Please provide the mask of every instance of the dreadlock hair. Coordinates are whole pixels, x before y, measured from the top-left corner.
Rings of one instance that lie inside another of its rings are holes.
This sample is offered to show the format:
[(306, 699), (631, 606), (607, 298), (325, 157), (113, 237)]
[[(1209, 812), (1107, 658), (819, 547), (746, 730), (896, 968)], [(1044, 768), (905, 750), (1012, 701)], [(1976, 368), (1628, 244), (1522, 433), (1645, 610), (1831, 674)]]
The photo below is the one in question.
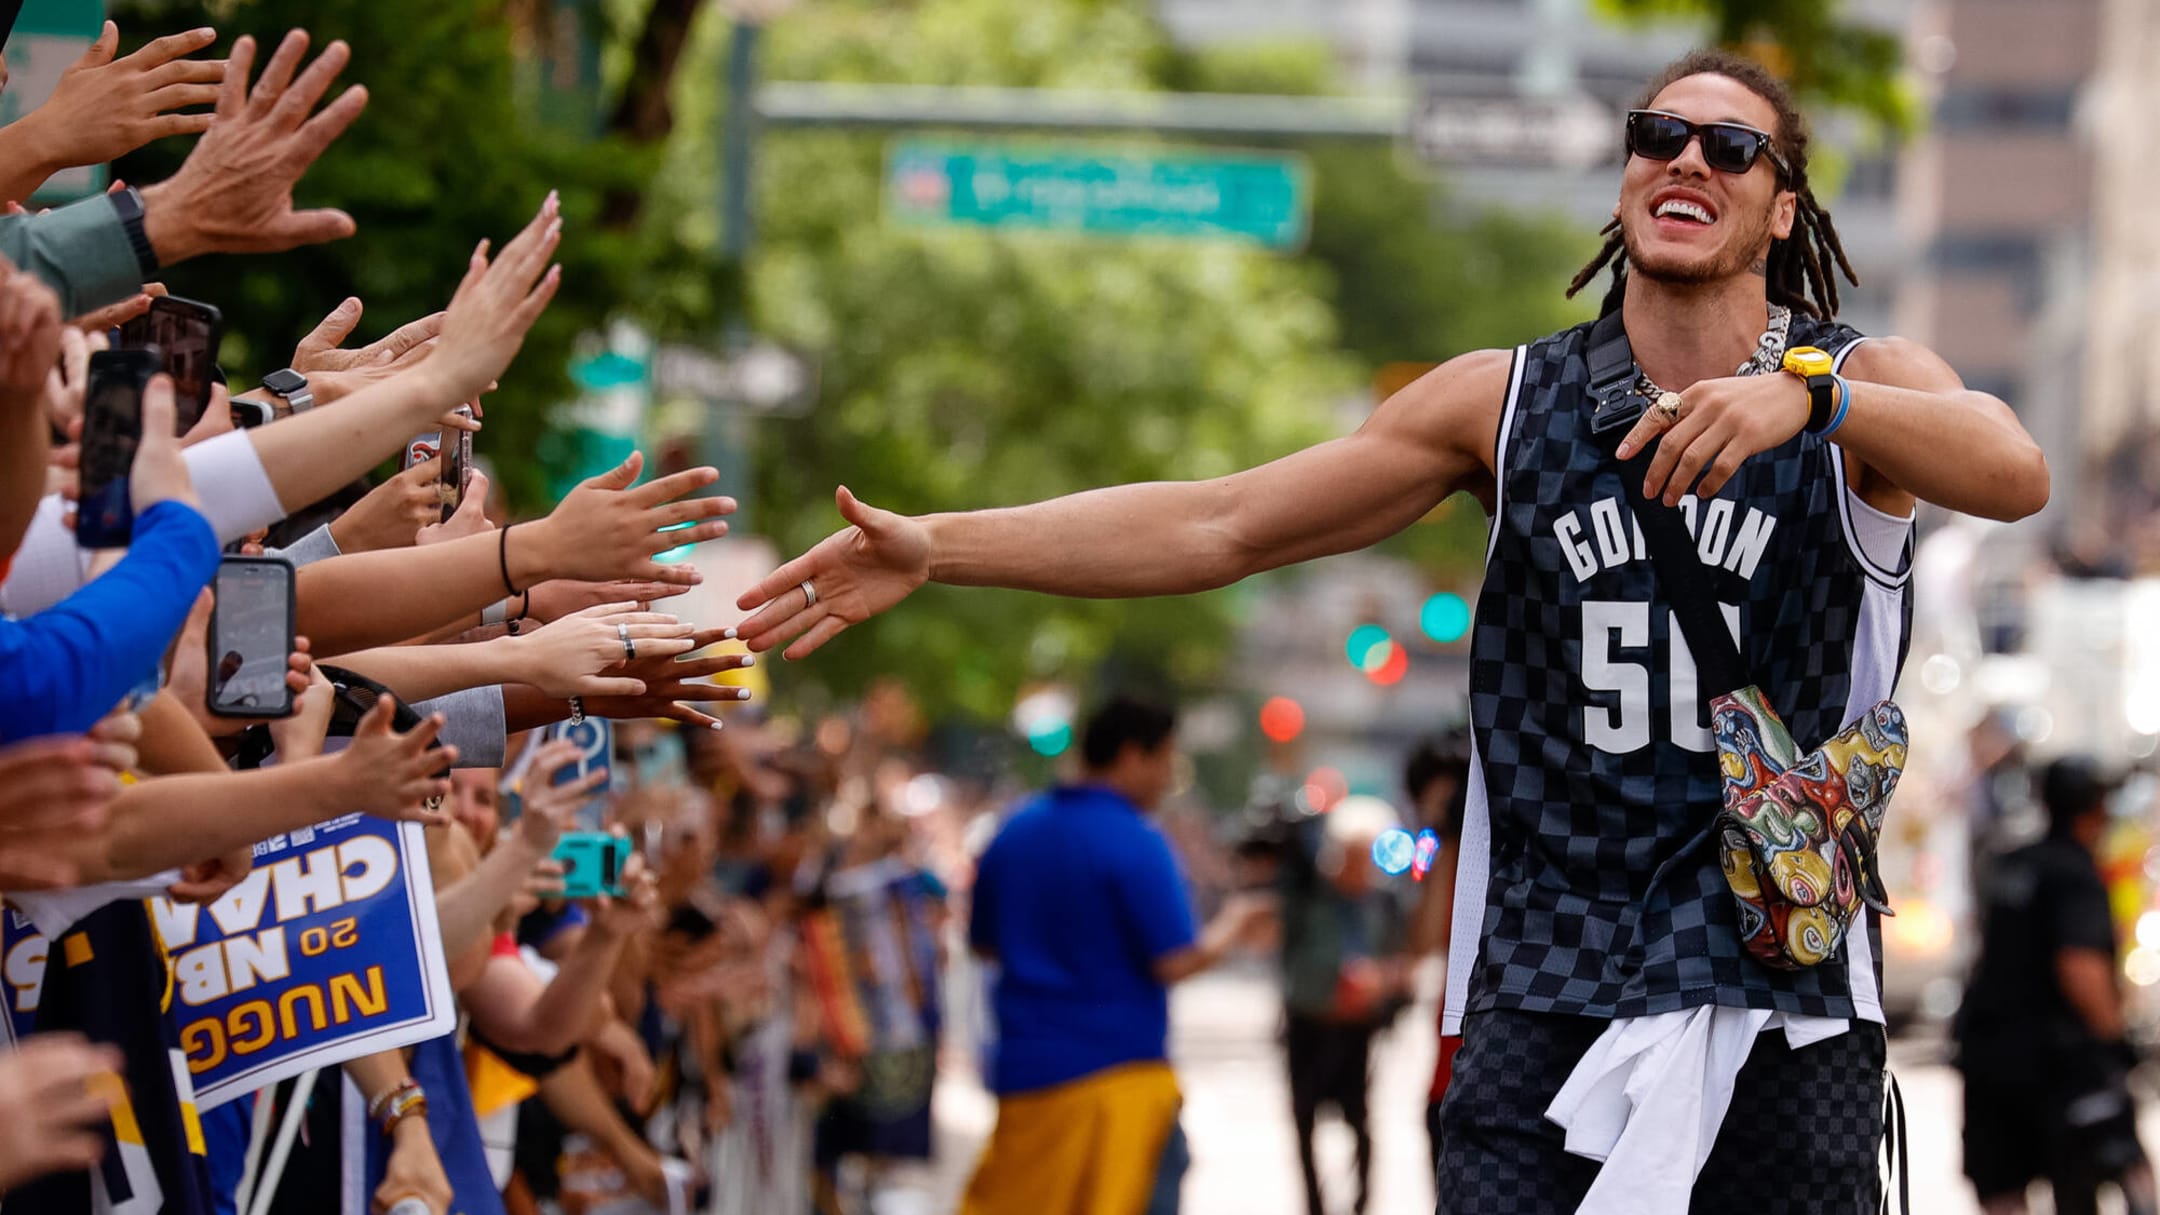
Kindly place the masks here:
[[(1734, 79), (1771, 104), (1778, 118), (1771, 142), (1791, 171), (1782, 185), (1797, 195), (1796, 217), (1791, 238), (1773, 238), (1767, 261), (1767, 299), (1812, 317), (1834, 319), (1840, 302), (1835, 270), (1856, 287), (1858, 282), (1827, 211), (1815, 200), (1807, 177), (1809, 132), (1787, 86), (1757, 62), (1726, 50), (1699, 49), (1668, 65), (1650, 85), (1635, 108), (1647, 108), (1666, 87), (1687, 77), (1712, 73)], [(1617, 217), (1600, 230), (1605, 240), (1597, 255), (1572, 279), (1566, 294), (1571, 299), (1608, 264), (1612, 267), (1612, 283), (1601, 306), (1601, 315), (1621, 306), (1627, 272), (1624, 235)]]

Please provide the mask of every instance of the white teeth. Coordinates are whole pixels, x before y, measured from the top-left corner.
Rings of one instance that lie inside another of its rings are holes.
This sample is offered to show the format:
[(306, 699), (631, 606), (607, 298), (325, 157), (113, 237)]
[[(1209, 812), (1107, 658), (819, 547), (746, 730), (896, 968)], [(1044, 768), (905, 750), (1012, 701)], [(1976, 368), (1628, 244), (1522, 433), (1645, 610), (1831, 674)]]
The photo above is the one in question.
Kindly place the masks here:
[(1679, 199), (1669, 199), (1658, 207), (1655, 213), (1658, 217), (1673, 215), (1684, 217), (1706, 225), (1713, 222), (1708, 210), (1696, 203)]

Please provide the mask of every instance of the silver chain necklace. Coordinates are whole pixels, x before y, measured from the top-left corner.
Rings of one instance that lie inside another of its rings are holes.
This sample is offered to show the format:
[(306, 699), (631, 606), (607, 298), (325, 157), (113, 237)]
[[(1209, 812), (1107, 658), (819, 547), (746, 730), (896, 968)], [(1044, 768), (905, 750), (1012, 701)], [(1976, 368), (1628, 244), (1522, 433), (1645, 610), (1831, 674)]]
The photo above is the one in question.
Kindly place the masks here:
[[(1790, 308), (1772, 303), (1769, 307), (1767, 328), (1760, 336), (1756, 348), (1735, 373), (1736, 377), (1763, 374), (1781, 369), (1787, 341), (1791, 316)], [(1638, 391), (1648, 400), (1656, 402), (1668, 394), (1638, 369)]]

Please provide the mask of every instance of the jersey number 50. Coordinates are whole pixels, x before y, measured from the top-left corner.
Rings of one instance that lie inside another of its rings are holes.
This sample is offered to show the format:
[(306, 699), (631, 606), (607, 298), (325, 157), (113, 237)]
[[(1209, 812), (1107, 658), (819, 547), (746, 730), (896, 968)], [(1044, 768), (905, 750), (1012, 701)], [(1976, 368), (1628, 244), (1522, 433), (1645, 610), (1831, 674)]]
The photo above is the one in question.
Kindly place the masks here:
[[(1611, 754), (1631, 753), (1651, 744), (1653, 736), (1650, 664), (1617, 658), (1615, 650), (1650, 650), (1650, 604), (1640, 601), (1590, 601), (1581, 603), (1582, 639), (1580, 680), (1586, 691), (1618, 694), (1617, 707), (1586, 703), (1581, 736), (1588, 745)], [(1668, 741), (1690, 751), (1707, 754), (1714, 746), (1708, 723), (1706, 698), (1698, 687), (1696, 665), (1676, 618), (1668, 611)], [(1720, 603), (1721, 610), (1737, 642), (1739, 630), (1739, 607)]]

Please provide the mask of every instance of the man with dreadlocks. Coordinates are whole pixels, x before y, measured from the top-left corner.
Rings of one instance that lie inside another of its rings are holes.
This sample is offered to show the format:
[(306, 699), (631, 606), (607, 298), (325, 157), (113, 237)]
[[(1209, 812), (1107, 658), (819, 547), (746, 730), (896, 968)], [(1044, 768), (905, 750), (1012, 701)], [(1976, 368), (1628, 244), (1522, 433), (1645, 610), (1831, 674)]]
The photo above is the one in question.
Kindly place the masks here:
[(1079, 596), (1146, 596), (1209, 590), (1264, 570), (1369, 545), (1413, 523), (1457, 490), (1478, 494), (1495, 518), (1473, 636), (1471, 706), (1475, 759), (1463, 824), (1447, 1010), (1465, 1038), (1441, 1116), (1441, 1207), (1480, 1215), (1586, 1211), (1799, 1213), (1876, 1211), (1884, 1070), (1878, 931), (1868, 912), (1827, 960), (1794, 971), (1768, 968), (1743, 949), (1734, 900), (1705, 835), (1720, 802), (1720, 764), (1706, 725), (1696, 671), (1629, 504), (1679, 512), (1749, 670), (1802, 749), (1816, 747), (1893, 686), (1906, 646), (1914, 500), (2005, 521), (2034, 513), (2049, 495), (2044, 458), (2003, 401), (1966, 388), (1940, 357), (1906, 340), (1868, 340), (1836, 322), (1836, 274), (1853, 277), (1808, 180), (1807, 131), (1783, 84), (1747, 59), (1699, 51), (1663, 72), (1625, 126), (1627, 159), (1606, 247), (1574, 285), (1614, 268), (1604, 312), (1620, 319), (1648, 409), (1612, 452), (1592, 439), (1588, 324), (1518, 347), (1456, 357), (1384, 403), (1358, 431), (1258, 468), (1207, 481), (1126, 485), (1009, 509), (909, 518), (836, 495), (847, 526), (742, 596), (748, 644), (799, 658), (932, 580)]

